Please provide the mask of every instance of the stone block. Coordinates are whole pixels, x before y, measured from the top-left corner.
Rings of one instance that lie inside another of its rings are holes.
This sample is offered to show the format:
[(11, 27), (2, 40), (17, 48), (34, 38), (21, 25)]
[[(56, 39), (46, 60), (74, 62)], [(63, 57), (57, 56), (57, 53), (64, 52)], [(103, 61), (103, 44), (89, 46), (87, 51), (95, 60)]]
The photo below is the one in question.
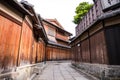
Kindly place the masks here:
[(94, 76), (101, 79), (106, 80), (120, 80), (120, 66), (118, 65), (110, 65), (100, 64), (96, 64), (84, 63), (81, 63), (77, 64), (73, 64), (74, 66), (81, 70)]

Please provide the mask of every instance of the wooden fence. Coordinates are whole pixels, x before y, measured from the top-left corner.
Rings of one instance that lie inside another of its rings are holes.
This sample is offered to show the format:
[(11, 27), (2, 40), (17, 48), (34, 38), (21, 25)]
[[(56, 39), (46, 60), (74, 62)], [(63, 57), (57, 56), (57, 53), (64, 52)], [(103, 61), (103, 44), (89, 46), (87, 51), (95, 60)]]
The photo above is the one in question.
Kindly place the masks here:
[(70, 49), (63, 48), (57, 47), (53, 47), (47, 46), (46, 51), (46, 57), (48, 61), (51, 60), (70, 60), (71, 58)]
[(40, 41), (38, 43), (34, 37), (32, 26), (31, 27), (26, 19), (23, 20), (21, 24), (18, 24), (13, 21), (12, 21), (8, 18), (7, 18), (4, 16), (0, 15), (0, 67), (1, 71), (8, 70), (9, 70), (16, 66), (23, 66), (28, 64), (40, 62), (44, 60), (45, 54), (45, 45), (44, 41)]

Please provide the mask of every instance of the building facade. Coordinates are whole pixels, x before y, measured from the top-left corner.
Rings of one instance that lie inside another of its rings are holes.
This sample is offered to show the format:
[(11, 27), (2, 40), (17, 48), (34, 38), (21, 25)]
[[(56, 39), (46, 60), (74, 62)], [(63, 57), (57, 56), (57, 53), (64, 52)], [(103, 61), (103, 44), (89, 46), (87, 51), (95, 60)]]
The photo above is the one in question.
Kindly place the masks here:
[(119, 52), (120, 48), (119, 35), (120, 35), (119, 31), (120, 25), (120, 15), (119, 17), (120, 11), (120, 1), (118, 0), (94, 0), (94, 4), (93, 6), (83, 18), (77, 26), (76, 29), (76, 36), (73, 41), (72, 39), (71, 45), (72, 47), (72, 56), (73, 64), (76, 65), (77, 65), (82, 69), (91, 74), (93, 74), (98, 77), (100, 78), (105, 77), (103, 78), (108, 78), (109, 76), (109, 79), (115, 77), (119, 77), (119, 73), (118, 69), (120, 69), (120, 67), (118, 67), (120, 64), (119, 59), (120, 61), (120, 54), (119, 56), (120, 50)]
[(70, 60), (71, 58), (71, 56), (69, 44), (69, 39), (72, 34), (68, 32), (65, 30), (64, 29), (61, 25), (57, 20), (58, 19), (44, 19), (42, 20), (44, 28), (48, 38), (48, 42), (46, 50), (46, 59), (49, 60)]
[(30, 78), (33, 73), (34, 68), (36, 65), (36, 64), (45, 60), (45, 51), (46, 39), (44, 35), (44, 32), (41, 26), (39, 15), (36, 14), (34, 10), (32, 5), (26, 2), (22, 2), (20, 3), (15, 0), (8, 0), (10, 1), (5, 0), (1, 0), (0, 3), (0, 80), (6, 79), (10, 80), (11, 78), (15, 80), (30, 80)]
[(0, 0), (0, 80), (2, 79), (9, 80), (32, 80), (33, 76), (39, 73), (40, 73), (41, 66), (43, 66), (45, 62), (45, 61), (52, 60), (70, 60), (71, 58), (69, 42), (69, 38), (72, 34), (66, 31), (59, 23), (56, 19), (50, 19), (48, 20), (42, 19), (40, 15), (36, 13), (34, 9), (32, 4), (31, 4), (26, 1), (17, 2), (17, 0)]

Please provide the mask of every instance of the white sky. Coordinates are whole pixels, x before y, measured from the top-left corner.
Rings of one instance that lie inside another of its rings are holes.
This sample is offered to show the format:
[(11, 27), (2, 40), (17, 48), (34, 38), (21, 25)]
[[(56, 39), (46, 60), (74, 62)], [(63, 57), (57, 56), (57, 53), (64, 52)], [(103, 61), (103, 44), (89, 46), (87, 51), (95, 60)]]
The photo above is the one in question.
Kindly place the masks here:
[[(64, 28), (66, 30), (70, 32), (74, 35), (75, 35), (75, 29), (76, 25), (72, 22), (73, 18), (74, 14), (75, 16), (75, 12), (76, 6), (78, 6), (80, 2), (87, 1), (85, 2), (93, 3), (92, 0), (25, 0), (34, 5), (34, 7), (35, 11), (41, 15), (41, 17), (49, 19), (54, 19), (55, 17)], [(19, 1), (21, 0), (17, 0)]]

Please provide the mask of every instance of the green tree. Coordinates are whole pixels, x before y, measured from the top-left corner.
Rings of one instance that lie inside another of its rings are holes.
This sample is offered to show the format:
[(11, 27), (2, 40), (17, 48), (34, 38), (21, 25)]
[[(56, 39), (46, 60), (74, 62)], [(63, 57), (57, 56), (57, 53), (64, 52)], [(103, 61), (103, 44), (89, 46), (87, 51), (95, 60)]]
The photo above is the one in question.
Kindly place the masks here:
[(80, 3), (76, 8), (76, 12), (75, 10), (76, 15), (74, 16), (74, 20), (72, 21), (76, 24), (78, 24), (83, 17), (89, 10), (93, 5), (94, 4), (90, 4), (87, 2), (84, 2)]

